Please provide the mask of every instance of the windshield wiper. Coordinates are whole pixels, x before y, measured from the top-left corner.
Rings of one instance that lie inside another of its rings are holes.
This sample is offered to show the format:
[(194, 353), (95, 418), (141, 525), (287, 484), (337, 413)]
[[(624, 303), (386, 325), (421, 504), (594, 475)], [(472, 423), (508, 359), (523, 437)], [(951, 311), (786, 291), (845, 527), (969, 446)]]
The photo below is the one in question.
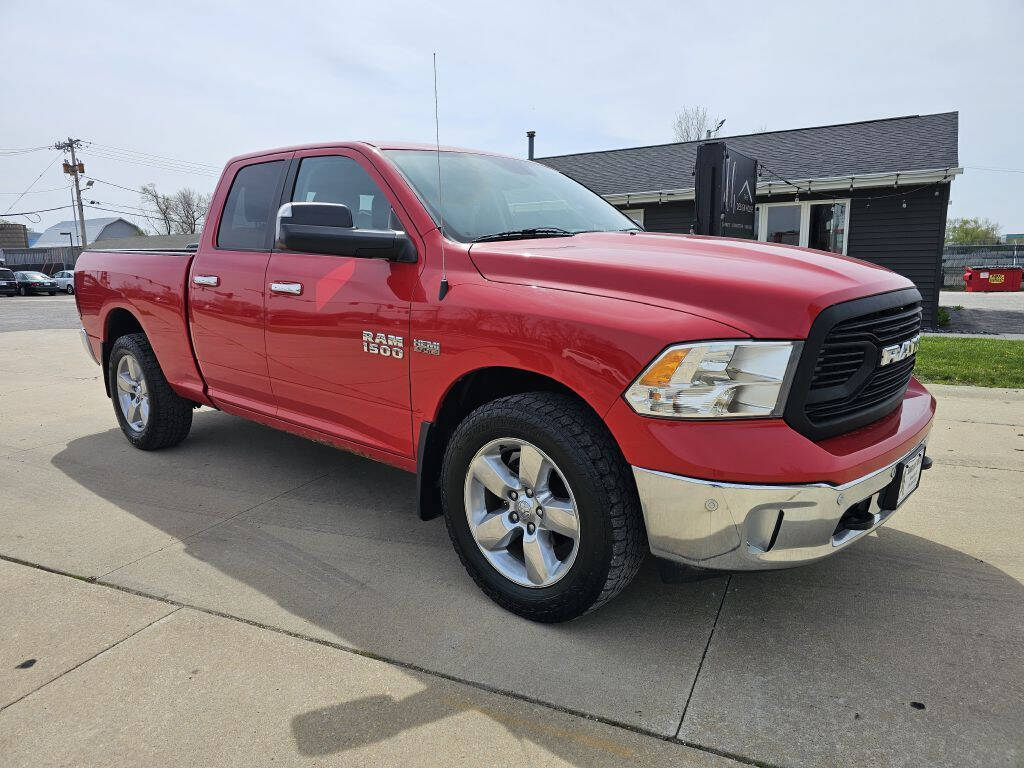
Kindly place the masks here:
[(564, 237), (573, 236), (575, 233), (556, 227), (540, 227), (536, 228), (530, 228), (500, 232), (481, 236), (474, 239), (474, 243), (500, 240), (548, 237)]

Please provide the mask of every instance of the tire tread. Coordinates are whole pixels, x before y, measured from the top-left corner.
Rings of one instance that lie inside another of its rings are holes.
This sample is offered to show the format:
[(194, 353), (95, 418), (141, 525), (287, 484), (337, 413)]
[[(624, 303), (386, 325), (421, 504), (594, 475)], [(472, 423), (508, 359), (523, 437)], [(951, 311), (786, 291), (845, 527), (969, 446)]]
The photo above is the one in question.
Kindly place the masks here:
[[(110, 363), (111, 399), (119, 422), (126, 437), (134, 446), (143, 450), (156, 450), (180, 444), (188, 435), (192, 426), (193, 408), (192, 403), (176, 394), (168, 383), (146, 336), (141, 332), (118, 337), (111, 350)], [(134, 356), (142, 367), (150, 397), (150, 419), (144, 431), (138, 435), (126, 428), (116, 395), (116, 354), (121, 348)]]
[(442, 500), (448, 532), (463, 565), (485, 594), (506, 609), (540, 622), (565, 621), (585, 614), (598, 608), (622, 591), (636, 575), (647, 553), (647, 541), (633, 475), (618, 446), (604, 424), (587, 406), (570, 396), (553, 392), (529, 392), (500, 398), (480, 406), (466, 417), (456, 429), (446, 449), (444, 460), (445, 476), (455, 468), (450, 466), (459, 440), (485, 423), (521, 423), (524, 414), (536, 414), (556, 439), (560, 438), (564, 449), (576, 453), (583, 464), (592, 468), (591, 477), (607, 500), (605, 508), (610, 523), (611, 547), (608, 570), (599, 589), (595, 590), (592, 582), (583, 582), (575, 589), (543, 603), (532, 604), (526, 610), (521, 602), (497, 589), (480, 573), (475, 563), (466, 556), (452, 526), (452, 514), (465, 515), (463, 498), (449, 499), (448, 482), (442, 482)]

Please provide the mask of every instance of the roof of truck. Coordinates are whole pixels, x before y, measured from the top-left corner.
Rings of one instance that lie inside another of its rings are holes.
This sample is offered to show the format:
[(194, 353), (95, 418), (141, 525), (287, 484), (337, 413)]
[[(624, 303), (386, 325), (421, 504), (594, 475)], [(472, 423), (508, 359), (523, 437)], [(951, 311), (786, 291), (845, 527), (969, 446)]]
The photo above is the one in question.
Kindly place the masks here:
[(428, 151), (459, 152), (488, 155), (501, 155), (497, 153), (476, 149), (444, 145), (438, 146), (434, 144), (378, 140), (341, 140), (310, 143), (276, 148), (241, 154), (230, 159), (229, 164), (241, 160), (253, 159), (269, 155), (316, 149), (341, 148), (355, 148), (364, 147), (379, 150), (411, 150)]

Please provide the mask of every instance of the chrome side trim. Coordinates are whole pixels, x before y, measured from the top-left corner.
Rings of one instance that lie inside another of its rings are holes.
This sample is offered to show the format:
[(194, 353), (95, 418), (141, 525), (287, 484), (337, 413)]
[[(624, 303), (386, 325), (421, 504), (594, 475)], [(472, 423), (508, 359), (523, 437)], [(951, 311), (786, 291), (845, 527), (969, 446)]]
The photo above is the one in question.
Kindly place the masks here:
[[(899, 460), (852, 482), (837, 486), (821, 483), (798, 485), (755, 485), (708, 481), (633, 467), (652, 552), (658, 556), (699, 567), (726, 570), (754, 570), (791, 567), (819, 560), (847, 546), (886, 522), (894, 511), (879, 508), (879, 495), (895, 478), (896, 466), (920, 448), (923, 441)], [(851, 507), (870, 498), (868, 513), (874, 518), (866, 530), (836, 530), (842, 515)]]
[(95, 364), (100, 365), (100, 361), (96, 357), (91, 346), (88, 335), (84, 328), (80, 328), (80, 337), (84, 347), (89, 357)]

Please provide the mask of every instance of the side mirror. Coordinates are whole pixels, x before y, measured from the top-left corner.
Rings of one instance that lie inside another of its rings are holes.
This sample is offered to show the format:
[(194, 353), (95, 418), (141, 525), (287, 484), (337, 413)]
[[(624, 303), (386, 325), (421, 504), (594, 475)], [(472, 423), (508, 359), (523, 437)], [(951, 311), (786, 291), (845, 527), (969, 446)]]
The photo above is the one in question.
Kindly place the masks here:
[(416, 262), (415, 246), (405, 232), (388, 230), (354, 229), (351, 210), (343, 204), (308, 202), (293, 202), (282, 205), (277, 214), (277, 248), (291, 251), (368, 258), (380, 258), (403, 262)]

